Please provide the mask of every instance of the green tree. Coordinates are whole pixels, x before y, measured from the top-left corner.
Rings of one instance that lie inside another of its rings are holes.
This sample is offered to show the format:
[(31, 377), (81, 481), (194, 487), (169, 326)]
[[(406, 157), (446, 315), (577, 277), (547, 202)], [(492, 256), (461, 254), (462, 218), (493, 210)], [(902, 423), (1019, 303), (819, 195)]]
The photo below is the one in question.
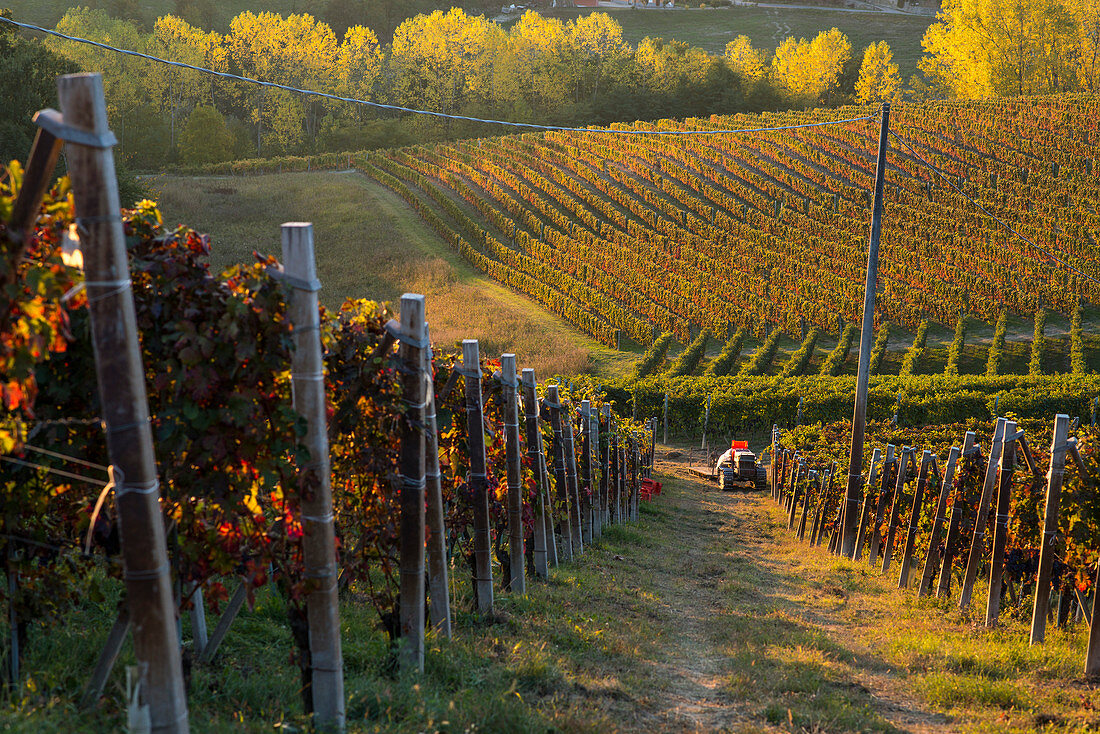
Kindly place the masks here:
[(228, 126), (225, 117), (214, 107), (200, 104), (191, 112), (180, 134), (180, 159), (185, 163), (198, 165), (229, 160), (234, 152), (235, 138)]
[[(21, 39), (7, 24), (0, 24), (0, 101), (0, 154), (0, 166), (17, 159), (22, 161), (27, 155), (37, 128), (30, 122), (34, 113), (43, 108), (56, 106), (56, 76), (77, 71), (74, 63), (52, 52), (39, 42)], [(10, 18), (10, 11), (2, 10), (0, 14)]]
[(899, 96), (901, 84), (897, 64), (892, 63), (892, 52), (885, 40), (870, 45), (865, 49), (858, 79), (855, 89), (857, 102), (866, 103), (880, 101), (895, 101)]

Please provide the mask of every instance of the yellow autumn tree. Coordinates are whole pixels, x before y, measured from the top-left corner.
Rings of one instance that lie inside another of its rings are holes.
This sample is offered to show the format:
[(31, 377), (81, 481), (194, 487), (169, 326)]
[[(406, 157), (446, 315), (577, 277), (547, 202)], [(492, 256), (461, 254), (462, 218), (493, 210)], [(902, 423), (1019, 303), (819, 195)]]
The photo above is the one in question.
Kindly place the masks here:
[(544, 17), (529, 9), (510, 29), (505, 47), (497, 56), (494, 66), (492, 87), (496, 101), (507, 109), (511, 118), (528, 121), (561, 111), (568, 102), (568, 84), (562, 58), (562, 51), (566, 38), (566, 26), (560, 19)]
[[(334, 90), (338, 83), (337, 39), (329, 26), (307, 14), (293, 14), (285, 18), (275, 13), (246, 11), (232, 19), (226, 41), (231, 58), (244, 75), (297, 87)], [(323, 101), (283, 90), (239, 86), (238, 91), (241, 100), (249, 100), (252, 120), (257, 126), (258, 152), (281, 152), (296, 149), (316, 136), (325, 108)]]
[[(158, 56), (223, 72), (228, 70), (228, 50), (221, 34), (202, 30), (175, 16), (168, 15), (159, 18), (154, 25), (151, 48)], [(175, 148), (180, 123), (187, 111), (201, 103), (213, 104), (215, 77), (175, 66), (158, 64), (151, 67), (145, 81), (169, 118), (170, 146)]]
[(436, 11), (428, 15), (418, 15), (403, 22), (395, 31), (391, 48), (390, 65), (394, 98), (409, 106), (425, 106), (431, 110), (448, 113), (460, 111), (468, 102), (491, 96), (492, 69), (496, 57), (505, 44), (506, 35), (499, 25), (481, 16), (469, 16), (461, 8), (452, 8), (449, 12)]
[(605, 12), (599, 12), (580, 16), (568, 24), (564, 55), (567, 67), (570, 71), (574, 100), (580, 102), (598, 96), (605, 80), (619, 71), (621, 66), (629, 59), (632, 49), (624, 39), (621, 25)]
[(858, 102), (865, 103), (880, 101), (895, 101), (899, 96), (901, 84), (897, 64), (892, 63), (892, 52), (885, 40), (870, 45), (865, 49), (858, 79), (856, 83), (856, 97)]
[(1067, 9), (1073, 18), (1075, 26), (1075, 51), (1078, 87), (1084, 91), (1095, 92), (1100, 91), (1100, 4), (1094, 0), (1067, 0)]
[(962, 98), (986, 98), (1002, 95), (1022, 95), (1062, 91), (1075, 88), (1078, 83), (1077, 23), (1062, 0), (945, 0), (934, 24), (929, 27), (922, 41), (926, 54), (920, 61), (920, 68), (944, 94)]
[(745, 80), (756, 81), (762, 79), (766, 72), (765, 59), (766, 54), (763, 50), (754, 48), (749, 37), (743, 35), (739, 35), (725, 46), (724, 57), (729, 66)]
[(845, 65), (851, 57), (851, 45), (846, 35), (835, 28), (820, 33), (812, 40), (787, 38), (776, 50), (770, 69), (773, 81), (793, 100), (805, 104), (823, 101), (827, 95), (838, 88), (840, 77)]

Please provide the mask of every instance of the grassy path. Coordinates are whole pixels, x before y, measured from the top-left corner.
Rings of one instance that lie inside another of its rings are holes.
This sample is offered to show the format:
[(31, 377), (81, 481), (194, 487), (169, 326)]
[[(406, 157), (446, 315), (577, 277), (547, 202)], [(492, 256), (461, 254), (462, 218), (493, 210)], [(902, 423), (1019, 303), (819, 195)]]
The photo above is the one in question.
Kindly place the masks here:
[[(799, 542), (787, 531), (785, 514), (765, 495), (722, 492), (689, 476), (677, 462), (661, 461), (659, 451), (657, 471), (667, 487), (661, 498), (645, 509), (630, 556), (654, 599), (656, 617), (651, 646), (634, 661), (636, 687), (623, 692), (635, 704), (611, 716), (621, 730), (842, 732), (1085, 731), (1098, 724), (1092, 710), (1100, 701), (1095, 684), (1079, 679), (1086, 629), (1055, 630), (1044, 647), (1027, 646), (1028, 608), (1008, 608), (998, 630), (986, 630), (958, 613), (948, 601), (915, 600), (911, 591), (898, 591), (893, 573), (884, 578), (864, 564), (851, 563)], [(975, 599), (975, 607), (984, 612), (984, 599)]]

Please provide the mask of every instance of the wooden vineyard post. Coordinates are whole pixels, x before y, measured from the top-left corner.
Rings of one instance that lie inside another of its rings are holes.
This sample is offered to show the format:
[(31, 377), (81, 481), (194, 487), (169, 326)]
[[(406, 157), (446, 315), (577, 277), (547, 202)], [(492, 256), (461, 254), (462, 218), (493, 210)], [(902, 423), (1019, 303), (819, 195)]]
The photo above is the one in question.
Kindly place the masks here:
[(426, 521), (428, 531), (427, 548), (427, 578), (430, 607), (429, 612), (432, 627), (447, 639), (452, 637), (445, 519), (440, 472), (436, 404), (433, 376), (433, 360), (428, 327), (425, 323), (424, 342), (428, 347), (423, 350), (426, 393), (425, 438)]
[(576, 456), (576, 448), (574, 438), (572, 405), (567, 407), (564, 403), (561, 407), (561, 415), (567, 487), (569, 499), (569, 513), (573, 553), (574, 557), (583, 553), (584, 543), (581, 517), (582, 517)]
[(1004, 554), (1007, 542), (1009, 512), (1011, 497), (1011, 489), (1016, 460), (1016, 441), (1021, 437), (1017, 434), (1015, 421), (1007, 421), (1005, 425), (1002, 452), (1000, 457), (999, 476), (992, 555), (987, 606), (986, 626), (991, 627), (996, 626), (1000, 608), (1000, 599), (1003, 581)]
[(899, 579), (898, 588), (907, 588), (909, 576), (911, 571), (912, 560), (922, 507), (931, 468), (935, 460), (930, 451), (926, 449), (922, 453), (921, 463), (917, 483), (914, 489), (909, 525), (903, 550)]
[(881, 528), (883, 524), (883, 518), (889, 496), (889, 467), (893, 467), (897, 462), (894, 455), (895, 447), (891, 444), (887, 444), (886, 459), (883, 463), (879, 491), (871, 533), (868, 561), (873, 566), (877, 560), (881, 544)]
[(77, 222), (83, 222), (83, 256), (96, 372), (108, 453), (116, 474), (115, 498), (129, 618), (133, 621), (134, 653), (141, 670), (142, 704), (148, 707), (152, 733), (188, 732), (188, 713), (166, 541), (142, 363), (113, 156), (114, 137), (109, 129), (100, 74), (74, 74), (58, 78), (58, 90), (64, 125), (91, 139), (67, 145), (66, 151)]
[(1058, 414), (1055, 418), (1055, 423), (1050, 454), (1051, 456), (1043, 528), (1030, 637), (1030, 645), (1044, 642), (1049, 603), (1052, 567), (1056, 548), (1059, 506), (1066, 456), (1068, 448), (1069, 416), (1065, 414)]
[(908, 447), (903, 447), (899, 463), (893, 499), (890, 510), (886, 534), (886, 540), (883, 550), (883, 557), (881, 569), (881, 574), (886, 574), (889, 570), (892, 561), (895, 533), (901, 504), (904, 499), (904, 488), (907, 478), (910, 461), (914, 461), (913, 456), (916, 450)]
[(492, 614), (494, 606), (491, 558), (490, 527), (485, 446), (485, 437), (479, 344), (478, 340), (463, 340), (462, 346), (463, 356), (461, 373), (464, 379), (464, 389), (470, 466), (469, 483), (472, 491), (474, 536), (474, 585), (476, 609), (481, 612)]
[(548, 410), (554, 439), (553, 444), (554, 473), (557, 492), (557, 505), (553, 517), (562, 524), (556, 529), (561, 539), (559, 559), (567, 562), (572, 560), (574, 554), (573, 550), (569, 508), (570, 503), (562, 425), (561, 406), (559, 396), (559, 389), (557, 385), (546, 386), (544, 405)]
[(518, 405), (516, 359), (514, 354), (506, 353), (501, 356), (501, 381), (503, 386), (505, 447), (507, 470), (507, 505), (509, 525), (509, 590), (518, 594), (526, 594), (523, 506), (521, 470), (521, 454)]
[(534, 519), (532, 555), (535, 575), (544, 579), (548, 577), (548, 557), (547, 508), (545, 500), (545, 488), (543, 469), (543, 444), (539, 424), (539, 411), (534, 370), (530, 368), (524, 368), (521, 376), (525, 417), (525, 431), (527, 454), (534, 469), (536, 485), (536, 499), (534, 505)]
[(852, 560), (857, 561), (861, 560), (865, 541), (867, 524), (869, 520), (868, 515), (875, 497), (874, 490), (876, 484), (877, 474), (880, 465), (881, 453), (880, 449), (875, 448), (872, 455), (870, 472), (863, 499), (855, 547), (853, 551)]
[(856, 537), (857, 512), (862, 480), (862, 468), (866, 423), (866, 413), (871, 353), (873, 340), (875, 297), (877, 285), (878, 255), (882, 218), (884, 184), (889, 137), (889, 123), (890, 103), (883, 102), (881, 108), (881, 125), (877, 159), (872, 216), (869, 237), (864, 306), (862, 318), (852, 430), (847, 486), (842, 507), (842, 543), (841, 555), (852, 557)]
[[(932, 585), (940, 559), (940, 537), (945, 516), (947, 502), (952, 486), (960, 451), (957, 447), (951, 447), (936, 507), (920, 586), (918, 590), (918, 597), (922, 597), (931, 593)], [(971, 450), (975, 441), (976, 434), (969, 430), (965, 435), (963, 452)]]
[[(426, 491), (426, 439), (424, 433), (424, 411), (432, 403), (426, 394), (424, 372), (428, 350), (425, 325), (425, 300), (423, 295), (406, 293), (401, 298), (399, 346), (398, 350), (403, 398), (406, 404), (406, 420), (402, 422), (400, 432), (400, 470), (401, 474), (400, 505), (400, 630), (401, 636), (400, 661), (403, 669), (423, 673), (424, 635)], [(316, 301), (312, 312), (317, 313)]]
[(970, 603), (980, 561), (985, 545), (985, 533), (990, 505), (997, 473), (997, 464), (1001, 455), (1006, 420), (998, 417), (991, 443), (982, 494), (975, 512), (971, 546), (960, 596), (959, 607), (961, 611), (966, 611)]
[[(306, 418), (307, 430), (303, 441), (311, 458), (298, 467), (298, 490), (301, 506), (303, 574), (313, 584), (306, 599), (310, 659), (307, 700), (312, 701), (312, 715), (320, 728), (344, 729), (345, 709), (338, 601), (336, 543), (332, 498), (322, 352), (320, 336), (318, 297), (312, 223), (286, 223), (281, 226), (284, 276), (287, 286), (287, 319), (292, 324), (295, 347), (291, 364), (292, 397), (295, 410)], [(421, 471), (415, 478), (421, 483), (417, 499), (420, 507), (419, 568), (423, 574), (423, 461), (421, 457)], [(416, 374), (416, 385), (421, 386), (421, 357), (418, 351), (411, 353), (411, 368)], [(423, 300), (420, 296), (419, 325), (411, 334), (423, 335)], [(422, 604), (424, 588), (421, 584), (418, 598)]]
[(581, 480), (578, 487), (579, 493), (579, 505), (581, 518), (582, 540), (586, 543), (591, 543), (593, 538), (594, 524), (592, 511), (594, 494), (592, 490), (592, 469), (590, 436), (591, 438), (590, 422), (591, 404), (589, 400), (582, 400), (579, 412), (579, 440), (582, 457), (580, 466)]

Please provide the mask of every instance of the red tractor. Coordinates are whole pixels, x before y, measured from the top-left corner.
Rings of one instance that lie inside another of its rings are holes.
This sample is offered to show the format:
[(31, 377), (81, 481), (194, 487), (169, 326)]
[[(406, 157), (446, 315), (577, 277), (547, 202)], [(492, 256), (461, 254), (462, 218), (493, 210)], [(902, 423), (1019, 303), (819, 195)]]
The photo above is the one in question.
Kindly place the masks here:
[(756, 455), (748, 449), (747, 441), (733, 440), (730, 449), (720, 457), (715, 468), (720, 488), (727, 491), (738, 489), (750, 489), (766, 490), (768, 486), (766, 469), (758, 464)]

